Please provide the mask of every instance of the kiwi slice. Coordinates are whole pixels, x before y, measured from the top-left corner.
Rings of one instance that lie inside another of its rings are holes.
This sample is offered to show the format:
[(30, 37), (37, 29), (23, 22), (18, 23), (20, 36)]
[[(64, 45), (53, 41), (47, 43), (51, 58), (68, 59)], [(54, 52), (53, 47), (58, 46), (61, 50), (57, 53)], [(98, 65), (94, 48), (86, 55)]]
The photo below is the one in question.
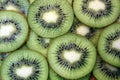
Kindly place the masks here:
[(3, 60), (7, 57), (9, 53), (0, 53), (0, 70), (1, 68), (1, 67)]
[[(50, 70), (50, 74), (49, 72), (50, 80), (74, 80), (72, 79), (66, 79), (60, 76), (55, 72), (51, 69)], [(73, 79), (76, 80), (89, 80), (90, 78), (90, 74), (87, 75), (79, 79)]]
[(96, 50), (92, 43), (87, 39), (81, 36), (74, 34), (68, 33), (68, 34), (58, 37), (53, 40), (52, 41), (50, 45), (49, 44), (48, 55), (48, 61), (51, 67), (56, 73), (65, 78), (70, 79), (77, 79), (82, 77), (86, 75), (91, 72), (94, 66), (96, 58)]
[(20, 12), (26, 15), (27, 15), (28, 9), (30, 4), (29, 4), (28, 0), (0, 0), (0, 10), (12, 10)]
[(0, 52), (8, 52), (13, 51), (20, 47), (25, 41), (28, 35), (28, 25), (26, 19), (20, 14), (16, 12), (10, 11), (0, 11)]
[(85, 24), (90, 26), (93, 27), (99, 28), (104, 27), (110, 24), (111, 24), (116, 20), (120, 13), (120, 0), (74, 0), (73, 7), (75, 14), (78, 19)]
[(92, 41), (92, 42), (96, 47), (98, 42), (98, 41), (100, 33), (101, 33), (102, 29), (98, 29), (90, 27), (82, 23), (75, 17), (74, 20), (73, 24), (70, 30), (71, 33), (77, 34), (85, 37), (91, 41)]
[(104, 60), (108, 63), (112, 65), (120, 67), (120, 24), (119, 23), (115, 23), (111, 25), (104, 29), (100, 36), (98, 43), (98, 51), (103, 60)]
[(7, 57), (5, 58), (1, 67), (1, 76), (2, 80), (47, 80), (48, 74), (48, 65), (46, 59), (38, 53), (30, 50), (18, 50), (12, 53)]
[(97, 58), (96, 64), (94, 68), (93, 73), (97, 80), (120, 80), (120, 68), (114, 66), (107, 63), (101, 59), (99, 58)]
[(27, 42), (27, 45), (29, 49), (36, 51), (41, 53), (42, 55), (47, 56), (47, 52), (51, 39), (47, 38), (42, 38), (44, 37), (39, 36), (35, 33), (32, 31), (31, 30), (29, 38)]
[(63, 1), (59, 0), (35, 0), (30, 6), (28, 14), (28, 22), (32, 30), (40, 36), (48, 38), (53, 38), (64, 34), (68, 32), (71, 27), (71, 26), (73, 22), (73, 17), (74, 17), (72, 8), (68, 1), (66, 0), (61, 0)]

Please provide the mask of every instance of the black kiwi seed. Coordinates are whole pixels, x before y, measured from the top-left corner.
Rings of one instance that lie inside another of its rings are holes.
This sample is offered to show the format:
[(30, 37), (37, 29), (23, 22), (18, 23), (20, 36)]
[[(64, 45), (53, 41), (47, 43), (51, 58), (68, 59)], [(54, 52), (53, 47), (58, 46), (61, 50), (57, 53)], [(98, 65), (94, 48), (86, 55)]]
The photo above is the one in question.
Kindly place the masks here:
[(80, 36), (73, 34), (69, 33), (69, 34), (64, 35), (56, 38), (53, 40), (52, 41), (50, 45), (49, 44), (48, 55), (48, 61), (52, 69), (58, 74), (64, 78), (71, 79), (77, 79), (82, 77), (86, 75), (91, 72), (95, 63), (96, 57), (96, 50), (92, 43), (87, 39), (81, 36)]
[(3, 63), (1, 67), (1, 79), (4, 80), (47, 80), (48, 76), (48, 65), (46, 60), (43, 56), (36, 52), (29, 50), (18, 50), (12, 53), (4, 59)]
[(69, 30), (72, 24), (73, 20), (73, 13), (71, 5), (67, 2), (69, 1), (64, 0), (60, 1), (60, 0), (35, 0), (30, 6), (28, 14), (28, 23), (29, 23), (32, 30), (40, 36), (50, 38), (56, 37), (64, 34)]
[(74, 0), (73, 7), (75, 14), (78, 19), (85, 24), (90, 26), (93, 27), (99, 28), (104, 27), (110, 24), (111, 24), (116, 20), (120, 13), (120, 6), (119, 8), (120, 4), (120, 1), (118, 0)]

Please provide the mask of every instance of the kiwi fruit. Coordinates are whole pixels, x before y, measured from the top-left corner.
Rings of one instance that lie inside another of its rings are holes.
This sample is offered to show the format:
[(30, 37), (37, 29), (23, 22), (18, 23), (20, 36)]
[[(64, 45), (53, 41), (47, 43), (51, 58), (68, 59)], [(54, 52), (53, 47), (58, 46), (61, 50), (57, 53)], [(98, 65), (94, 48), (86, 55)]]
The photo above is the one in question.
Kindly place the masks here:
[(64, 34), (68, 32), (71, 27), (71, 26), (73, 22), (73, 17), (74, 17), (72, 8), (68, 1), (66, 0), (36, 0), (30, 5), (28, 13), (28, 22), (32, 30), (40, 36), (43, 37), (49, 38), (53, 38)]
[(48, 60), (49, 64), (54, 71), (62, 77), (68, 79), (76, 79), (81, 78), (86, 75), (90, 73), (92, 70), (94, 66), (96, 59), (96, 50), (92, 43), (87, 39), (81, 36), (75, 34), (69, 33), (64, 35), (63, 35), (52, 40), (50, 46), (49, 44), (48, 55)]
[(120, 13), (120, 0), (74, 0), (73, 5), (74, 12), (76, 16), (80, 21), (89, 26), (97, 28), (101, 28), (111, 24), (116, 20)]
[[(51, 80), (74, 80), (72, 79), (66, 79), (60, 76), (51, 69), (50, 70), (50, 75), (49, 73), (50, 79)], [(90, 78), (90, 74), (87, 75), (79, 79), (73, 79), (76, 80), (89, 80)]]
[(97, 80), (120, 80), (120, 68), (114, 66), (109, 64), (104, 61), (99, 57), (100, 58), (97, 58), (96, 64), (93, 70), (93, 73)]
[(28, 25), (26, 20), (25, 17), (17, 12), (11, 11), (0, 11), (0, 52), (8, 52), (13, 51), (19, 48), (25, 41), (28, 35)]
[(0, 0), (0, 10), (12, 10), (17, 11), (26, 15), (27, 15), (28, 9), (30, 4), (29, 4), (28, 0)]
[(101, 34), (98, 42), (98, 51), (102, 59), (106, 61), (108, 63), (115, 66), (120, 67), (120, 24), (119, 23), (115, 23), (111, 25), (104, 29)]
[(37, 35), (35, 32), (31, 31), (30, 34), (29, 38), (27, 42), (27, 45), (29, 49), (36, 51), (47, 57), (47, 50), (48, 50), (51, 39), (47, 38), (43, 38), (43, 37)]
[(99, 36), (102, 30), (102, 29), (93, 28), (86, 25), (82, 23), (75, 17), (74, 20), (73, 24), (70, 30), (71, 33), (77, 34), (85, 37), (91, 41), (92, 41), (92, 42), (96, 47), (97, 45), (97, 41), (98, 43)]
[(15, 51), (5, 58), (1, 67), (1, 76), (2, 80), (47, 80), (48, 74), (48, 65), (46, 60), (43, 56), (36, 52), (29, 50), (18, 50), (16, 51)]

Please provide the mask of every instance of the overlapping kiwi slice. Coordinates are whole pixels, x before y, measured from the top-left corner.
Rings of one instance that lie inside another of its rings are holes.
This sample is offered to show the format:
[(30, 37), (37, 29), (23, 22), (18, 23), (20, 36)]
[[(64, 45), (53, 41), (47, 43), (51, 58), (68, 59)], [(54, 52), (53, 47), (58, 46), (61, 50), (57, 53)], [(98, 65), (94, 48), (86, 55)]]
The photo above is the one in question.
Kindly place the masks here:
[(12, 11), (0, 11), (0, 52), (8, 52), (13, 51), (19, 48), (25, 41), (28, 35), (28, 25), (26, 19), (20, 14), (16, 12)]
[(50, 68), (49, 77), (50, 75), (50, 80), (89, 80), (90, 78), (90, 74), (87, 75), (79, 79), (66, 79), (60, 76)]
[(93, 70), (93, 73), (97, 80), (120, 80), (120, 68), (114, 66), (109, 64), (104, 61), (99, 57), (100, 58), (97, 58), (96, 64)]
[(104, 29), (100, 36), (98, 43), (98, 49), (99, 53), (103, 60), (104, 60), (110, 64), (116, 66), (120, 67), (120, 24), (119, 23), (115, 23), (111, 25)]
[(27, 42), (27, 44), (28, 48), (29, 48), (36, 51), (41, 53), (42, 55), (47, 56), (47, 52), (50, 44), (51, 39), (49, 38), (44, 38), (40, 36), (39, 36), (35, 33), (32, 31), (31, 30), (29, 38)]
[(32, 30), (39, 35), (43, 37), (51, 38), (59, 36), (64, 34), (68, 32), (72, 24), (73, 20), (73, 11), (71, 6), (67, 0), (61, 0), (63, 1), (59, 0), (36, 0), (33, 2), (34, 3), (30, 5), (28, 15), (28, 23), (29, 23)]
[(56, 73), (65, 78), (70, 79), (77, 79), (82, 77), (86, 75), (91, 72), (95, 63), (96, 59), (96, 50), (92, 43), (87, 39), (81, 36), (69, 33), (69, 34), (64, 35), (56, 38), (53, 40), (49, 46), (48, 53), (48, 61), (51, 67)]
[(26, 15), (27, 15), (28, 10), (29, 6), (29, 4), (28, 0), (0, 0), (0, 10), (12, 10), (20, 12)]
[(46, 60), (43, 56), (36, 52), (29, 50), (18, 50), (12, 53), (6, 58), (5, 59), (3, 62), (1, 70), (1, 76), (2, 80), (47, 80), (48, 74), (48, 65)]
[(117, 18), (119, 16), (120, 10), (120, 0), (74, 0), (73, 6), (74, 10), (76, 16), (79, 20), (87, 25), (90, 25), (88, 26), (99, 28), (104, 27), (108, 25), (113, 23)]
[(92, 42), (96, 47), (97, 45), (100, 33), (102, 32), (102, 29), (98, 29), (90, 27), (82, 23), (75, 17), (74, 20), (73, 24), (70, 30), (71, 33), (77, 34), (85, 37), (91, 41), (92, 41)]

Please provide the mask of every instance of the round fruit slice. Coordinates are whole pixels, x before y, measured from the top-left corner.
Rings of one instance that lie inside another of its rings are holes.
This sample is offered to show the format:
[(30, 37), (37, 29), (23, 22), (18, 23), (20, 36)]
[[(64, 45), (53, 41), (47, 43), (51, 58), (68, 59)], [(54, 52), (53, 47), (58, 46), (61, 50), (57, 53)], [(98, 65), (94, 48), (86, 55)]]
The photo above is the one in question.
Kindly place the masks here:
[(103, 60), (104, 60), (110, 64), (112, 64), (112, 65), (120, 67), (120, 24), (118, 23), (114, 23), (116, 24), (113, 24), (104, 29), (100, 36), (98, 43), (98, 49), (99, 53)]
[(28, 0), (0, 0), (0, 10), (12, 10), (20, 12), (26, 15), (27, 15), (28, 10), (29, 6), (29, 4)]
[(120, 68), (116, 67), (105, 62), (99, 58), (97, 58), (97, 61), (95, 66), (93, 70), (93, 73), (97, 80), (120, 80)]
[(2, 80), (47, 80), (48, 74), (48, 65), (46, 59), (38, 53), (30, 50), (20, 50), (16, 51), (11, 54), (6, 58), (4, 59), (1, 69), (1, 76)]
[(69, 34), (71, 33), (64, 35), (57, 38), (53, 40), (49, 46), (48, 53), (48, 61), (53, 70), (58, 74), (63, 77), (69, 79), (77, 79), (82, 77), (86, 75), (91, 72), (95, 63), (96, 59), (96, 50), (92, 43), (88, 40), (85, 38), (84, 37), (73, 34)]
[(7, 52), (15, 50), (21, 46), (25, 41), (27, 37), (28, 33), (28, 25), (26, 19), (20, 14), (16, 12), (8, 11), (0, 11), (0, 52)]
[(50, 38), (56, 37), (64, 34), (69, 30), (73, 22), (73, 17), (74, 17), (71, 5), (69, 3), (67, 0), (61, 0), (63, 1), (59, 0), (35, 0), (30, 6), (28, 14), (28, 22), (32, 30), (40, 36)]
[(120, 13), (120, 0), (74, 0), (73, 6), (74, 10), (76, 16), (79, 20), (87, 25), (90, 25), (88, 26), (99, 28), (104, 27), (112, 23), (116, 20)]
[(35, 50), (35, 51), (39, 52), (46, 57), (47, 55), (48, 48), (50, 43), (51, 39), (47, 38), (44, 38), (39, 36), (35, 33), (32, 31), (31, 30), (29, 38), (27, 42), (28, 49), (29, 47), (31, 50)]

